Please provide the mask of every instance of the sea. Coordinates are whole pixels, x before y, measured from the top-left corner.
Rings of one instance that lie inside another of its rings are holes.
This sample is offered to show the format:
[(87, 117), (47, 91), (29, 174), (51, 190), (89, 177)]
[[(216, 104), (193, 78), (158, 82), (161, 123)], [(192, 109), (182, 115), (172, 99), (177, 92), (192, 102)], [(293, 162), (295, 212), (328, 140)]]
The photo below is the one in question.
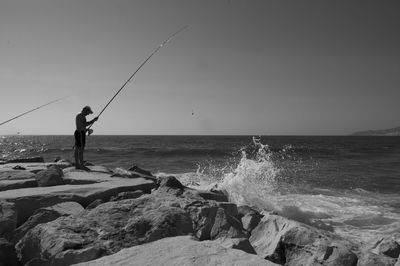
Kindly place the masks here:
[[(87, 145), (84, 156), (86, 161), (109, 167), (115, 171), (125, 171), (134, 165), (150, 171), (155, 175), (174, 175), (186, 185), (215, 187), (228, 193), (229, 199), (239, 205), (249, 205), (261, 211), (274, 212), (280, 215), (320, 228), (337, 233), (341, 236), (365, 246), (371, 245), (382, 238), (400, 235), (400, 137), (338, 136), (128, 136), (92, 135), (87, 138)], [(5, 161), (12, 158), (42, 156), (47, 162), (61, 158), (73, 161), (73, 136), (36, 136), (14, 135), (0, 137), (1, 160)]]

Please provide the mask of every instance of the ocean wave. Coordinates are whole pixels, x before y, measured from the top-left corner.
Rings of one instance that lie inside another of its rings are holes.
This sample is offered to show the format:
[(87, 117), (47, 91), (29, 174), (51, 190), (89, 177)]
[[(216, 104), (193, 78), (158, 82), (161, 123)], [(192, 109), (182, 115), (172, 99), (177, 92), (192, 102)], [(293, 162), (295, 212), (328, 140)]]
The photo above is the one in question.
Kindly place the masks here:
[(399, 195), (390, 195), (373, 192), (360, 188), (350, 189), (320, 188), (306, 184), (299, 180), (292, 182), (288, 182), (284, 175), (286, 171), (281, 164), (276, 163), (277, 154), (258, 139), (253, 139), (253, 144), (241, 149), (241, 156), (239, 160), (231, 160), (228, 164), (210, 166), (206, 169), (199, 167), (196, 172), (182, 173), (177, 177), (188, 185), (204, 187), (211, 186), (226, 191), (230, 200), (239, 205), (248, 205), (257, 209), (277, 213), (285, 217), (322, 229), (335, 232), (344, 237), (360, 243), (365, 243), (379, 237), (388, 236), (400, 230), (400, 217), (399, 208), (392, 204), (399, 202)]

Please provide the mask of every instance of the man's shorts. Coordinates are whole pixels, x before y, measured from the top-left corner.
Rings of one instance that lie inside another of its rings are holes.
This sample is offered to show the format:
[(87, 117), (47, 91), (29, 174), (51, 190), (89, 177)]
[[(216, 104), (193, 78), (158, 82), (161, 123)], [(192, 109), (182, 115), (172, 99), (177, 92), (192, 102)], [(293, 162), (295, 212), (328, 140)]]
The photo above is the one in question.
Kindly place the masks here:
[(75, 141), (75, 147), (80, 148), (82, 147), (83, 149), (85, 146), (85, 138), (86, 136), (85, 131), (76, 130), (74, 133)]

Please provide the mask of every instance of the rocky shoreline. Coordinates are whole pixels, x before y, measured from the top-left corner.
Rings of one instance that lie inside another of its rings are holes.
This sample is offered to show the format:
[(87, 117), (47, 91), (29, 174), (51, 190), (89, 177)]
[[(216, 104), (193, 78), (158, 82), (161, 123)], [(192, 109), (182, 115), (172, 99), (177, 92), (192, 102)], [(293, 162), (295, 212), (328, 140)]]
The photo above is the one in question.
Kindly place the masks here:
[(157, 177), (137, 167), (133, 167), (125, 173), (116, 173), (103, 166), (89, 165), (90, 171), (76, 170), (69, 161), (46, 162), (40, 157), (3, 162), (0, 166), (0, 266), (29, 265), (192, 265), (342, 265), (346, 266), (393, 265), (400, 266), (400, 235), (381, 240), (364, 247), (326, 231), (270, 213), (257, 210), (249, 206), (239, 206), (229, 201), (229, 196), (216, 189), (204, 190), (187, 187), (173, 176)]

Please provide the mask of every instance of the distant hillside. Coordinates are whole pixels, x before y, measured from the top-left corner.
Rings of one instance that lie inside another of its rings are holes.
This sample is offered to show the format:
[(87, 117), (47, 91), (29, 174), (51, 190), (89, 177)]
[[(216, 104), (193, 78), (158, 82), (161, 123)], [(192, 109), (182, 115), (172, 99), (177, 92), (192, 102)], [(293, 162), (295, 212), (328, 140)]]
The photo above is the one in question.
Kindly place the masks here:
[(387, 129), (379, 130), (372, 130), (356, 132), (351, 135), (362, 136), (400, 136), (400, 127), (396, 127), (396, 128)]

